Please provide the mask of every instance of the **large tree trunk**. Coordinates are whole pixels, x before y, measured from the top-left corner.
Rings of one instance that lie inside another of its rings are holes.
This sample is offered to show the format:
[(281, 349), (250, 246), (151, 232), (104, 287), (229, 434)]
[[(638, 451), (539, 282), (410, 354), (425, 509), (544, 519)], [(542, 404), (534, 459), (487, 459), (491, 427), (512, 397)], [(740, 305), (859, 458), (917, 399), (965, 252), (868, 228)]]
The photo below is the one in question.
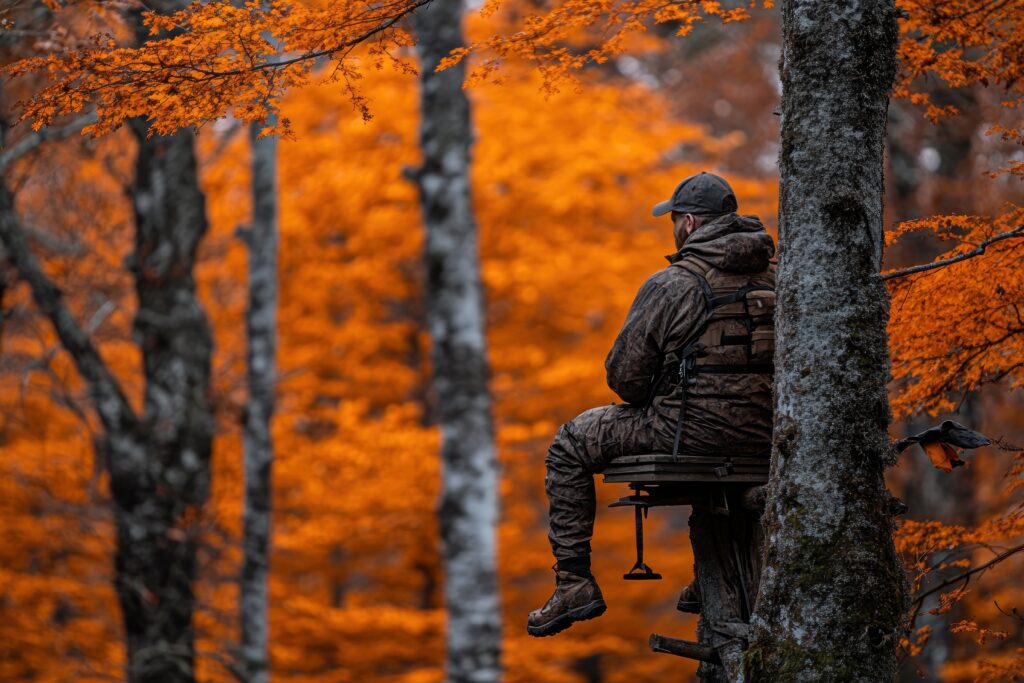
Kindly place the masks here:
[[(145, 463), (140, 468), (122, 444), (122, 435), (107, 432), (105, 444), (109, 461), (117, 531), (116, 586), (125, 621), (129, 681), (194, 682), (194, 595), (201, 516), (208, 494), (214, 420), (209, 399), (212, 334), (197, 292), (193, 274), (198, 246), (207, 229), (204, 194), (200, 190), (192, 130), (184, 130), (169, 136), (151, 136), (146, 122), (135, 118), (128, 125), (138, 144), (134, 183), (129, 189), (135, 217), (135, 249), (129, 260), (138, 298), (133, 334), (142, 352), (144, 379), (143, 422), (138, 435)], [(149, 37), (137, 10), (129, 13), (139, 41)]]
[(133, 330), (142, 352), (145, 381), (143, 434), (146, 465), (141, 471), (120, 469), (124, 459), (108, 434), (118, 542), (116, 564), (118, 593), (125, 616), (130, 681), (194, 681), (194, 584), (200, 518), (209, 490), (209, 463), (214, 422), (208, 396), (213, 335), (197, 296), (193, 272), (198, 245), (206, 231), (205, 200), (199, 186), (192, 131), (186, 130), (171, 136), (148, 137), (147, 123), (134, 119), (129, 125), (139, 144), (135, 179), (131, 191), (136, 223), (135, 250), (130, 260), (139, 302)]
[[(199, 186), (191, 131), (149, 138), (146, 122), (134, 119), (129, 126), (138, 143), (135, 181), (129, 192), (136, 222), (135, 247), (129, 261), (139, 299), (133, 332), (142, 354), (144, 377), (143, 414), (140, 419), (89, 338), (62, 301), (62, 293), (33, 256), (14, 208), (14, 198), (5, 181), (0, 183), (0, 240), (9, 261), (28, 284), (40, 312), (48, 318), (84, 380), (104, 431), (96, 441), (97, 456), (109, 472), (117, 539), (114, 580), (124, 619), (127, 648), (126, 678), (131, 682), (188, 683), (194, 681), (194, 584), (200, 518), (209, 488), (209, 463), (214, 423), (208, 395), (212, 338), (205, 314), (197, 298), (193, 271), (198, 244), (206, 231), (205, 200)], [(140, 42), (148, 37), (137, 9), (127, 16)]]
[(439, 509), (444, 567), (445, 604), (448, 618), (446, 666), (448, 681), (481, 683), (500, 680), (501, 617), (496, 574), (497, 471), (488, 381), (482, 287), (479, 272), (477, 231), (471, 205), (469, 172), (472, 135), (468, 98), (462, 88), (465, 67), (460, 65), (439, 73), (434, 68), (452, 49), (462, 46), (462, 0), (435, 0), (412, 16), (421, 58), (421, 143), (424, 163), (417, 173), (426, 232), (425, 244), (427, 321), (432, 340), (433, 382), (442, 434), (442, 488)]
[(242, 663), (249, 683), (266, 683), (269, 679), (268, 644), (268, 588), (273, 448), (271, 432), (276, 375), (277, 246), (278, 242), (277, 217), (276, 139), (270, 136), (259, 139), (260, 124), (251, 124), (253, 217), (251, 228), (246, 234), (249, 256), (249, 300), (246, 319), (248, 340), (247, 361), (249, 394), (243, 418), (245, 496), (243, 518), (243, 565), (240, 590), (241, 642)]
[(61, 291), (45, 273), (29, 249), (6, 184), (0, 184), (0, 238), (8, 258), (29, 285), (36, 305), (49, 320), (86, 383), (104, 432), (97, 442), (98, 457), (109, 470), (117, 537), (115, 584), (124, 619), (128, 654), (126, 677), (130, 682), (191, 683), (194, 679), (193, 581), (195, 577), (198, 523), (209, 486), (209, 459), (214, 425), (207, 394), (212, 341), (206, 318), (196, 296), (192, 272), (196, 248), (206, 228), (203, 196), (198, 187), (191, 133), (147, 139), (145, 123), (133, 122), (132, 130), (141, 141), (133, 197), (136, 215), (136, 246), (131, 261), (139, 301), (134, 330), (142, 352), (145, 382), (143, 419), (137, 417), (119, 385), (86, 334), (63, 303)]
[(807, 0), (784, 0), (783, 5), (783, 81), (780, 214), (774, 449), (771, 491), (766, 514), (766, 562), (754, 618), (755, 640), (746, 658), (751, 681), (820, 680), (884, 681), (893, 679), (904, 604), (904, 577), (892, 543), (892, 522), (884, 502), (883, 468), (889, 459), (887, 384), (887, 292), (877, 275), (882, 259), (883, 148), (889, 92), (894, 77), (897, 30), (894, 0), (848, 0), (826, 3)]

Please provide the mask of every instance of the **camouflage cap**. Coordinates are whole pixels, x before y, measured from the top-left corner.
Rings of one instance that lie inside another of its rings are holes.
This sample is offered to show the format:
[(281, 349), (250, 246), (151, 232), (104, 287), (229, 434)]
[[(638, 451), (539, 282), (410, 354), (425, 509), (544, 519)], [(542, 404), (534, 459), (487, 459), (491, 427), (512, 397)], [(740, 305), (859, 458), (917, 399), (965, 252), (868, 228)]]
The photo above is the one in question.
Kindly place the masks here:
[(707, 172), (702, 172), (685, 179), (677, 186), (671, 198), (655, 205), (652, 211), (653, 216), (657, 217), (673, 211), (698, 215), (716, 215), (734, 212), (738, 207), (735, 195), (731, 187), (723, 177)]

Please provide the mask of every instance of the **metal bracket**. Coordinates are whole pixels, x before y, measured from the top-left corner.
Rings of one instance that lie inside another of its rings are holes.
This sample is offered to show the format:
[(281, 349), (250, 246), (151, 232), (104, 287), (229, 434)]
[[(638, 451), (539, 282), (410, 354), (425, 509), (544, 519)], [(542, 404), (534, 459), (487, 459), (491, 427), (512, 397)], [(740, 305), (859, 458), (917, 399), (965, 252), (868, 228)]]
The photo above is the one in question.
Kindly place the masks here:
[(631, 569), (622, 578), (626, 580), (659, 580), (663, 577), (655, 571), (644, 562), (643, 555), (644, 548), (643, 541), (643, 518), (647, 516), (648, 506), (646, 500), (650, 496), (641, 496), (642, 485), (633, 487), (636, 492), (635, 496), (618, 501), (624, 505), (634, 505), (636, 544), (637, 559)]

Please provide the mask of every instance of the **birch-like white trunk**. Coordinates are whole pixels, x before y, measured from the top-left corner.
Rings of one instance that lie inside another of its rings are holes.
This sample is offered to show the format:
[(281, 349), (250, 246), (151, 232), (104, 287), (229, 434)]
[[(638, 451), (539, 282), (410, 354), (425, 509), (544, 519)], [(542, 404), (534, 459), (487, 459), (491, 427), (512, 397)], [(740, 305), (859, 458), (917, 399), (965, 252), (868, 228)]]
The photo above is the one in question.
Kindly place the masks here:
[(890, 416), (885, 388), (889, 372), (886, 330), (889, 296), (877, 275), (883, 251), (883, 153), (888, 99), (896, 68), (897, 20), (894, 0), (783, 0), (783, 18), (781, 175), (774, 445), (772, 481), (766, 514), (766, 558), (754, 619), (755, 639), (746, 656), (749, 681), (892, 681), (904, 603), (904, 576), (892, 543), (893, 523), (884, 500), (883, 469), (892, 456), (887, 433)]
[(433, 385), (442, 435), (442, 488), (439, 506), (447, 620), (446, 647), (446, 678), (453, 683), (488, 683), (500, 680), (501, 619), (496, 567), (496, 534), (498, 518), (498, 477), (488, 381), (482, 284), (480, 279), (477, 228), (471, 204), (470, 177), (470, 149), (473, 137), (468, 99), (462, 88), (464, 69), (462, 65), (437, 73), (434, 68), (451, 50), (464, 44), (461, 26), (464, 10), (462, 0), (435, 0), (412, 16), (420, 54), (422, 168), (416, 173), (426, 231), (425, 243), (427, 320), (432, 341)]
[(258, 138), (261, 125), (252, 123), (249, 127), (252, 153), (252, 224), (245, 237), (249, 255), (249, 296), (246, 316), (248, 396), (243, 417), (244, 498), (243, 519), (243, 564), (240, 585), (241, 659), (248, 683), (266, 683), (269, 679), (268, 643), (269, 635), (268, 610), (268, 584), (270, 544), (273, 447), (271, 428), (275, 396), (276, 368), (278, 204), (277, 184), (276, 137)]

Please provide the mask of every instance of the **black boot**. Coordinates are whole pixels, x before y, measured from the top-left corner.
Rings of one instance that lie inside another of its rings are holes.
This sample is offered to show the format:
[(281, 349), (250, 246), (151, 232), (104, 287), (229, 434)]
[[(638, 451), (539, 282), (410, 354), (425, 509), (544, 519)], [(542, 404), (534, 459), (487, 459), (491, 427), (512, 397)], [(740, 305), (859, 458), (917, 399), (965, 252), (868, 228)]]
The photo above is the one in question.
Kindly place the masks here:
[(582, 570), (578, 573), (560, 568), (564, 563), (554, 566), (556, 573), (556, 587), (554, 593), (544, 606), (531, 612), (528, 617), (528, 633), (535, 637), (543, 637), (553, 635), (566, 629), (576, 622), (596, 618), (607, 610), (601, 591), (589, 569)]
[(697, 589), (696, 580), (694, 580), (685, 587), (678, 598), (676, 608), (679, 612), (698, 614), (700, 613), (700, 601), (699, 594)]

